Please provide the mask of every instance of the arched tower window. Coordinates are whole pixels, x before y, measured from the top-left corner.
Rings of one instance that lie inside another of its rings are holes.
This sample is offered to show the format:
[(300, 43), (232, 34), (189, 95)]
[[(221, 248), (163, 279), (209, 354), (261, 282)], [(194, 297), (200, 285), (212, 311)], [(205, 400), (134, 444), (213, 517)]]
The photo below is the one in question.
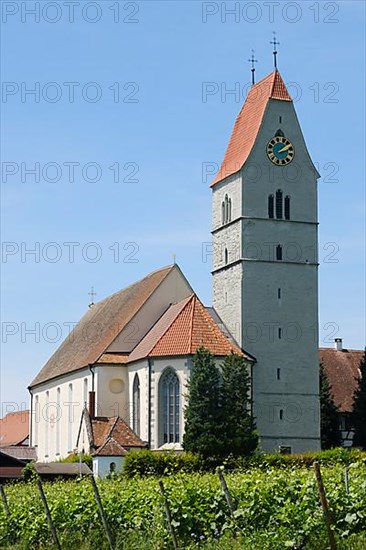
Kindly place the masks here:
[(228, 222), (231, 222), (232, 216), (232, 201), (230, 197), (228, 200)]
[(286, 196), (285, 199), (284, 204), (284, 208), (285, 218), (286, 220), (290, 220), (290, 196)]
[(179, 443), (180, 439), (180, 385), (178, 377), (173, 369), (169, 367), (165, 370), (160, 379), (159, 384), (159, 391), (160, 413), (161, 417), (160, 426), (160, 438), (161, 444), (168, 443)]
[(275, 218), (274, 217), (274, 196), (272, 193), (268, 198), (268, 217), (271, 219)]
[(229, 249), (225, 248), (225, 254), (224, 252), (225, 260), (225, 265), (229, 264), (228, 263), (228, 250)]
[(221, 213), (222, 219), (222, 225), (226, 224), (225, 223), (225, 203), (223, 200), (222, 205), (222, 215)]
[(140, 383), (138, 374), (136, 373), (134, 378), (133, 387), (133, 429), (136, 434), (140, 436)]
[(283, 217), (283, 194), (281, 190), (277, 190), (276, 193), (276, 218), (278, 219), (282, 219)]
[(281, 261), (282, 259), (282, 247), (281, 245), (277, 245), (276, 250), (276, 260)]

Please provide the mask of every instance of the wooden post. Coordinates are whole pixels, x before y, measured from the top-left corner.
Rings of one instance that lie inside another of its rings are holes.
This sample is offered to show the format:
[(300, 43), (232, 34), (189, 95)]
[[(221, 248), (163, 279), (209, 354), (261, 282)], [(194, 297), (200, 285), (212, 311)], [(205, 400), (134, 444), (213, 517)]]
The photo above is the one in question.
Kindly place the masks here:
[(316, 478), (318, 487), (318, 491), (320, 499), (324, 514), (325, 520), (328, 536), (330, 546), (330, 550), (336, 550), (336, 545), (334, 535), (331, 524), (331, 519), (329, 511), (328, 503), (326, 497), (323, 483), (320, 468), (319, 462), (315, 462), (313, 463)]
[(218, 467), (216, 470), (218, 474), (221, 484), (222, 488), (224, 492), (225, 496), (231, 515), (233, 515), (235, 511), (235, 507), (230, 495), (221, 467)]
[(98, 508), (102, 521), (105, 532), (108, 540), (109, 546), (111, 550), (114, 550), (113, 542), (111, 534), (109, 528), (101, 500), (98, 488), (93, 474), (90, 477), (93, 488), (94, 493)]
[(1, 498), (3, 502), (5, 513), (8, 518), (9, 518), (10, 514), (7, 499), (2, 485), (0, 483), (0, 490)]
[(349, 475), (348, 467), (345, 467), (344, 476), (345, 488), (347, 496), (349, 493)]
[(61, 547), (58, 539), (56, 530), (55, 528), (47, 501), (43, 488), (42, 483), (40, 478), (37, 478), (37, 483), (41, 498), (46, 514), (47, 519), (52, 536), (55, 546), (57, 550), (61, 550)]
[(158, 480), (158, 481), (160, 492), (163, 498), (168, 527), (173, 543), (174, 550), (178, 550), (178, 545), (177, 540), (172, 523), (172, 519), (168, 500), (167, 500), (165, 492), (163, 483), (161, 479)]

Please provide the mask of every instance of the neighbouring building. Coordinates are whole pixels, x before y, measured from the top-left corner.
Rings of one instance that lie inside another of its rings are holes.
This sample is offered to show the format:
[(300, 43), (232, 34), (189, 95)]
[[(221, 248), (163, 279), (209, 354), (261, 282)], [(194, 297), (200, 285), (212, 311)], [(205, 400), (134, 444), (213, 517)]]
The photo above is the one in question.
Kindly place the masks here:
[(319, 360), (324, 366), (334, 399), (339, 411), (339, 428), (341, 432), (342, 444), (346, 447), (351, 447), (353, 440), (353, 429), (351, 417), (354, 393), (357, 387), (357, 381), (360, 374), (360, 365), (364, 352), (363, 350), (356, 350), (343, 348), (342, 338), (336, 338), (334, 348), (319, 348)]

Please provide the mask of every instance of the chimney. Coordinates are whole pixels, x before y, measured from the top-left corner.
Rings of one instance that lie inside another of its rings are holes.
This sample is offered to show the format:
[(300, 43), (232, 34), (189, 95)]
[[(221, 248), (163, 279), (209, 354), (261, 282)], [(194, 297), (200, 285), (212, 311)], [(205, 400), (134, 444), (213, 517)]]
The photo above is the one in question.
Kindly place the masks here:
[(95, 417), (95, 391), (90, 391), (89, 394), (89, 406), (88, 408), (90, 417), (93, 418)]
[(338, 351), (342, 351), (343, 348), (342, 343), (342, 338), (335, 338), (334, 343), (335, 341), (334, 348)]

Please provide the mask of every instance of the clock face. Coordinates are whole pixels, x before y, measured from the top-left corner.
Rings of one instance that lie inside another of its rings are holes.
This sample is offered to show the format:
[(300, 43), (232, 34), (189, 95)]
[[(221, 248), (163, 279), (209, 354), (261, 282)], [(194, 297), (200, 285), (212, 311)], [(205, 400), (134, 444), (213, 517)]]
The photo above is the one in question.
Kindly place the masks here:
[(270, 141), (267, 145), (267, 154), (269, 158), (274, 164), (279, 165), (285, 165), (289, 163), (293, 160), (294, 156), (294, 148), (292, 144), (286, 137), (280, 136), (276, 136), (270, 140)]

